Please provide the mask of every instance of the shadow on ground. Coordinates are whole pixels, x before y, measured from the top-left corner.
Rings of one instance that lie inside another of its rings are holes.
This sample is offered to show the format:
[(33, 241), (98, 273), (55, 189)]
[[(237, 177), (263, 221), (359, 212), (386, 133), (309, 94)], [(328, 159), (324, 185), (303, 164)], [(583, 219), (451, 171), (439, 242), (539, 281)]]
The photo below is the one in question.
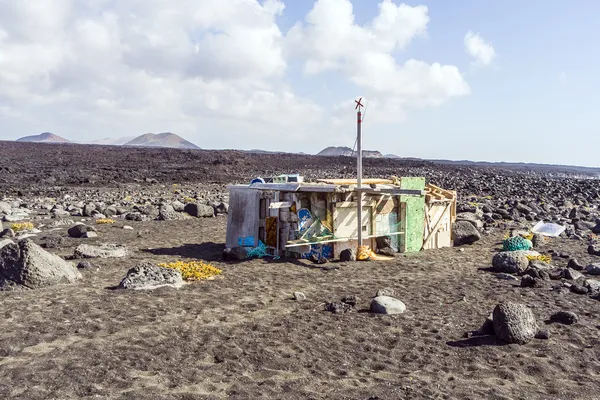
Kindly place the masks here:
[(506, 344), (499, 340), (493, 335), (488, 335), (484, 336), (476, 336), (466, 339), (454, 341), (449, 341), (445, 343), (452, 347), (464, 348), (467, 347), (492, 346), (503, 346)]
[(186, 258), (200, 259), (206, 261), (220, 261), (222, 258), (222, 254), (225, 247), (225, 243), (204, 242), (206, 243), (194, 244), (185, 244), (181, 246), (168, 248), (158, 248), (144, 249), (141, 251), (155, 255), (168, 256), (178, 256)]

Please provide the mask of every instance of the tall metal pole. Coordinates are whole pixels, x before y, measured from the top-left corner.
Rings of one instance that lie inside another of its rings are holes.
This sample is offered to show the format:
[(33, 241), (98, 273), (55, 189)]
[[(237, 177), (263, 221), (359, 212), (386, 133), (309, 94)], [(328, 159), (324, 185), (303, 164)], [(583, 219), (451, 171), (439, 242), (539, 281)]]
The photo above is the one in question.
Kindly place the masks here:
[(358, 228), (358, 246), (362, 246), (362, 212), (363, 194), (361, 190), (362, 186), (362, 118), (361, 110), (360, 108), (362, 105), (359, 100), (357, 103), (357, 169), (357, 181), (358, 197), (357, 206)]

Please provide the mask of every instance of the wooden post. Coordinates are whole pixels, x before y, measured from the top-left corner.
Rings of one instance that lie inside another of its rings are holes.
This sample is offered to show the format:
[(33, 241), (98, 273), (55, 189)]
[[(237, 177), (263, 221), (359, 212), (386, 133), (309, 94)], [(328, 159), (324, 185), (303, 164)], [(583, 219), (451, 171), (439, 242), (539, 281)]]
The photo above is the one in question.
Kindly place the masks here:
[(358, 111), (357, 112), (357, 185), (358, 193), (357, 206), (358, 228), (358, 246), (362, 246), (362, 212), (363, 194), (361, 190), (362, 186), (362, 131), (361, 133), (362, 117), (360, 108), (361, 106), (359, 99), (357, 106)]

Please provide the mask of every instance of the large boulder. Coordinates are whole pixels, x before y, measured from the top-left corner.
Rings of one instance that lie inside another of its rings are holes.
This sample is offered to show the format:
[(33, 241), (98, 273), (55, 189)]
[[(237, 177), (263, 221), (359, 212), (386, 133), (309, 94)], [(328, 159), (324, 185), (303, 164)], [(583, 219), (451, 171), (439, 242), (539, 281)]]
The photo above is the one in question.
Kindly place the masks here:
[(185, 204), (177, 200), (176, 200), (171, 204), (174, 210), (175, 211), (179, 212), (183, 212), (185, 208)]
[(3, 247), (0, 251), (0, 290), (23, 289), (32, 289), (46, 287), (61, 284), (68, 284), (73, 283), (82, 277), (72, 264), (65, 261), (61, 258), (46, 251), (32, 241), (26, 239), (21, 241), (17, 244), (9, 244)]
[(494, 272), (499, 272), (517, 274), (522, 273), (528, 268), (529, 264), (529, 260), (527, 257), (526, 252), (520, 251), (506, 251), (504, 252), (500, 252), (495, 255), (492, 260), (492, 264)]
[(117, 245), (107, 245), (97, 246), (82, 244), (75, 249), (74, 254), (76, 258), (113, 258), (124, 257), (128, 254), (128, 250), (125, 246)]
[(463, 212), (456, 215), (456, 221), (467, 221), (473, 225), (477, 228), (482, 228), (484, 224), (478, 216), (477, 214), (469, 212)]
[(467, 221), (456, 221), (452, 226), (452, 235), (455, 246), (460, 246), (466, 244), (471, 244), (481, 239), (481, 234), (477, 229), (471, 222)]
[(123, 289), (130, 289), (141, 290), (154, 289), (165, 286), (173, 287), (177, 288), (183, 286), (183, 279), (180, 271), (174, 269), (161, 267), (148, 262), (143, 262), (130, 269), (120, 283), (118, 288)]
[(205, 204), (195, 203), (189, 203), (185, 205), (184, 211), (188, 214), (195, 217), (215, 217), (215, 212), (214, 208)]
[(510, 302), (497, 304), (493, 312), (493, 322), (494, 332), (497, 338), (507, 343), (525, 344), (532, 340), (535, 336), (538, 330), (538, 326), (534, 315), (530, 308), (524, 305)]
[(70, 237), (76, 238), (80, 238), (84, 237), (85, 233), (87, 233), (87, 226), (81, 223), (75, 225), (68, 229), (68, 233)]
[(179, 220), (185, 219), (184, 214), (177, 212), (172, 209), (162, 209), (159, 211), (158, 220), (164, 221)]
[(371, 312), (376, 313), (392, 315), (397, 314), (401, 314), (405, 312), (406, 308), (405, 304), (401, 301), (393, 297), (387, 296), (377, 296), (371, 301), (370, 310)]

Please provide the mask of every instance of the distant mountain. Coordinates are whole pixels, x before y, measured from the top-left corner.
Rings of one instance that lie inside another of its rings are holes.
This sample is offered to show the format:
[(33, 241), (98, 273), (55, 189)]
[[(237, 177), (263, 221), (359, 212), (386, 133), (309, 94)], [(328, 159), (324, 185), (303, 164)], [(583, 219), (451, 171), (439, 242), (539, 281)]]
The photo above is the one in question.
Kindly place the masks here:
[(147, 133), (123, 144), (125, 146), (150, 147), (174, 148), (179, 149), (200, 149), (199, 147), (175, 134), (168, 132), (156, 134)]
[(86, 144), (107, 145), (123, 145), (128, 142), (129, 142), (137, 137), (134, 136), (128, 136), (130, 137), (110, 138), (108, 137), (98, 140), (84, 143)]
[[(352, 148), (346, 147), (339, 147), (331, 146), (326, 148), (317, 154), (319, 156), (350, 156), (352, 157), (356, 156), (356, 152), (351, 149)], [(378, 151), (362, 150), (363, 157), (370, 158), (383, 158), (384, 156)]]
[(48, 132), (45, 132), (38, 135), (27, 136), (17, 139), (17, 142), (26, 142), (47, 143), (72, 143), (66, 139)]

